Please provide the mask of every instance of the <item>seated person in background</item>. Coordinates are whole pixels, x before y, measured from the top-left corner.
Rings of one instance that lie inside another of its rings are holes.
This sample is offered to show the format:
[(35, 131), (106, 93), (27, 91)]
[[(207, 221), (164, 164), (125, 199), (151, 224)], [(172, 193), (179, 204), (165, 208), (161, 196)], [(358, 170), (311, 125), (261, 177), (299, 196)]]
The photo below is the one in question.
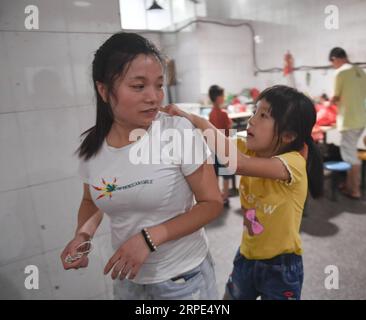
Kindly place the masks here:
[(323, 93), (319, 100), (319, 104), (316, 104), (317, 116), (317, 120), (316, 124), (320, 126), (328, 126), (332, 125), (336, 123), (337, 111), (337, 107), (336, 105), (331, 103), (327, 95)]
[(315, 142), (318, 142), (324, 140), (324, 133), (321, 126), (331, 126), (336, 124), (337, 110), (337, 106), (331, 103), (326, 93), (324, 93), (319, 97), (318, 102), (315, 106), (317, 113), (317, 119), (316, 123), (313, 128), (312, 132), (312, 136)]
[[(229, 130), (232, 126), (232, 120), (228, 116), (227, 112), (222, 109), (225, 100), (224, 95), (224, 89), (216, 85), (212, 85), (209, 89), (209, 97), (213, 105), (212, 110), (209, 115), (209, 120), (216, 128), (225, 130), (225, 135), (229, 137)], [(224, 201), (224, 206), (229, 208), (229, 181), (232, 177), (232, 175), (222, 175), (223, 179), (224, 179), (222, 196)], [(221, 165), (215, 156), (215, 171), (217, 176), (219, 176), (219, 168), (225, 167)]]

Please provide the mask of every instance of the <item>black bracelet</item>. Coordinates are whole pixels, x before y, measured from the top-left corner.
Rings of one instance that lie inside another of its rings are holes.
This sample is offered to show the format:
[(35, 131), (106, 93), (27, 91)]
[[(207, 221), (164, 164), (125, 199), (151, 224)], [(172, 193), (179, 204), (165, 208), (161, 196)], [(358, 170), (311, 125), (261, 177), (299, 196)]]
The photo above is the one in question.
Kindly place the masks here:
[(153, 252), (157, 250), (157, 248), (153, 242), (146, 228), (143, 228), (141, 231), (142, 234), (151, 252)]

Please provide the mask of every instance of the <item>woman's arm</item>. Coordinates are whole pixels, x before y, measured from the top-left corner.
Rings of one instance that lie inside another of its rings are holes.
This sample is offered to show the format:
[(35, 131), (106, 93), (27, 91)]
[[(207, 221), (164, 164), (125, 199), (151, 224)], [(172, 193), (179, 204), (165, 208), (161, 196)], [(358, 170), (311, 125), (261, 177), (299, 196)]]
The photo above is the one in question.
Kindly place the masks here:
[(92, 199), (90, 194), (89, 185), (84, 183), (84, 189), (83, 196), (78, 213), (78, 224), (75, 233), (75, 235), (82, 232), (87, 233), (91, 237), (93, 237), (95, 233), (103, 218), (103, 214), (94, 203)]
[(94, 235), (103, 217), (103, 213), (96, 207), (91, 197), (89, 190), (89, 186), (86, 184), (84, 184), (84, 191), (83, 196), (78, 213), (78, 224), (76, 229), (74, 238), (67, 244), (65, 248), (61, 254), (61, 260), (65, 270), (83, 268), (87, 267), (88, 263), (88, 256), (84, 255), (78, 259), (70, 263), (66, 258), (70, 255), (71, 257), (75, 257), (78, 252), (78, 246), (82, 243), (91, 239)]
[[(172, 240), (178, 239), (194, 232), (217, 217), (221, 213), (223, 206), (222, 198), (218, 188), (217, 179), (212, 166), (205, 163), (193, 173), (185, 178), (194, 193), (197, 204), (193, 206), (191, 210), (159, 225), (147, 228), (153, 242), (157, 246)], [(110, 259), (104, 269), (104, 274), (107, 274), (113, 268), (112, 275), (112, 279), (116, 279), (118, 276), (121, 281), (129, 274), (129, 279), (133, 279), (150, 253), (149, 249), (141, 233), (141, 231), (126, 241), (116, 252)]]
[(168, 241), (178, 239), (196, 231), (216, 218), (217, 218), (222, 211), (223, 205), (221, 194), (219, 190), (215, 173), (212, 165), (205, 163), (193, 173), (185, 178), (186, 179), (191, 188), (197, 203), (193, 206), (191, 210), (176, 217), (160, 225), (148, 228), (148, 230), (154, 243), (158, 246)]
[(97, 210), (85, 223), (80, 226), (82, 227), (78, 227), (76, 232), (75, 235), (79, 234), (80, 233), (85, 233), (89, 235), (91, 239), (93, 237), (103, 218), (104, 213), (99, 210)]
[(211, 150), (214, 150), (218, 158), (223, 165), (226, 165), (237, 174), (241, 175), (266, 178), (274, 179), (278, 179), (286, 181), (290, 180), (290, 175), (283, 163), (277, 158), (269, 158), (249, 157), (239, 151), (234, 142), (204, 118), (197, 115), (185, 112), (174, 105), (169, 105), (168, 107), (160, 109), (170, 114), (184, 117), (191, 121), (193, 125), (204, 133), (206, 132), (209, 137), (213, 135), (213, 138), (206, 140)]

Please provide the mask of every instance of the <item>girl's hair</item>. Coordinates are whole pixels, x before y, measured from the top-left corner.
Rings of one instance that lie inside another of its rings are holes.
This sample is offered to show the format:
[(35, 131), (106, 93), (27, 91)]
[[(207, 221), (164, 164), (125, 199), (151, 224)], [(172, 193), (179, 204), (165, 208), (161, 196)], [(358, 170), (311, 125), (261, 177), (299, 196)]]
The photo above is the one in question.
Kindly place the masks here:
[[(311, 137), (312, 129), (316, 122), (316, 110), (311, 99), (302, 93), (293, 88), (281, 85), (277, 85), (266, 89), (258, 96), (257, 101), (264, 99), (270, 104), (271, 115), (275, 121), (275, 137), (277, 137), (277, 146), (281, 153), (293, 151), (301, 151), (306, 143), (308, 147), (307, 167), (308, 181), (310, 193), (314, 198), (322, 196), (323, 192), (323, 163), (321, 153)], [(282, 136), (285, 132), (294, 134), (295, 138), (291, 143), (285, 145), (281, 144)]]
[(96, 82), (100, 82), (105, 85), (109, 96), (114, 94), (114, 85), (117, 79), (124, 75), (131, 63), (137, 56), (141, 54), (154, 56), (164, 65), (163, 57), (155, 45), (145, 38), (135, 33), (129, 33), (121, 32), (113, 35), (102, 44), (100, 48), (96, 51), (92, 65), (92, 75), (96, 99), (96, 124), (92, 127), (81, 134), (81, 137), (86, 136), (79, 147), (76, 151), (79, 157), (87, 160), (96, 155), (100, 149), (104, 140), (111, 128), (114, 119), (112, 109), (109, 102), (104, 102), (97, 89)]

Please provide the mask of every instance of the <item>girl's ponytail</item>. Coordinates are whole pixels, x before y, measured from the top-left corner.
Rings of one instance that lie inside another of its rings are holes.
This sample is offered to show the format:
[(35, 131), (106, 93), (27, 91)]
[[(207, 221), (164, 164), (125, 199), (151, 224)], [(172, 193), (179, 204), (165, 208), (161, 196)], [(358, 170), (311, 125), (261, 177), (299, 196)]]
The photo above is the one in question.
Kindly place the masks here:
[(307, 166), (306, 166), (308, 178), (308, 184), (310, 193), (313, 198), (317, 198), (323, 196), (323, 182), (324, 178), (323, 169), (323, 163), (322, 156), (319, 149), (314, 142), (311, 136), (308, 136), (305, 141), (308, 146)]

